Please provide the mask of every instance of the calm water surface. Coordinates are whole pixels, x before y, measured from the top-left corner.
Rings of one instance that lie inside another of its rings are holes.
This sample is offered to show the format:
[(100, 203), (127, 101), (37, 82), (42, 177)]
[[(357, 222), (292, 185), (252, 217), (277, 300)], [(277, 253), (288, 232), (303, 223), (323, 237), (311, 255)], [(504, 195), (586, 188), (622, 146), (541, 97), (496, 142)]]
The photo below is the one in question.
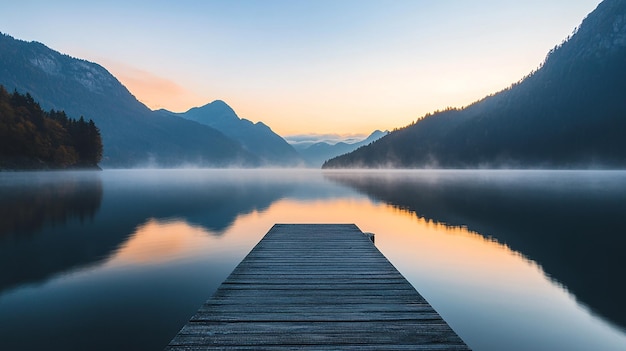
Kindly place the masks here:
[(376, 233), (376, 245), (474, 350), (626, 350), (626, 285), (623, 271), (626, 266), (626, 172), (470, 171), (329, 172), (285, 170), (136, 170), (92, 172), (0, 173), (0, 350), (162, 349), (274, 223), (356, 223), (363, 231)]

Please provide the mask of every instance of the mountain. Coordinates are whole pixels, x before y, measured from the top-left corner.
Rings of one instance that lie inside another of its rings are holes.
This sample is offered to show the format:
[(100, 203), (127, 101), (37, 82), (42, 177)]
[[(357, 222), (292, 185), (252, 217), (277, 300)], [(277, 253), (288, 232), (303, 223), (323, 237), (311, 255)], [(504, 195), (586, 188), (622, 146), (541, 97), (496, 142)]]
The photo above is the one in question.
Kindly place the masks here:
[(387, 131), (383, 132), (378, 129), (370, 134), (367, 138), (354, 143), (340, 142), (333, 144), (326, 142), (318, 142), (313, 144), (298, 148), (297, 149), (300, 154), (304, 159), (307, 166), (314, 167), (321, 167), (324, 162), (325, 161), (334, 157), (351, 152), (362, 146), (368, 145), (389, 133)]
[(253, 123), (249, 120), (240, 118), (231, 107), (221, 100), (217, 100), (201, 107), (195, 107), (183, 113), (175, 113), (165, 110), (159, 110), (162, 114), (180, 117), (185, 119), (194, 121), (213, 128), (221, 132), (225, 135), (241, 143), (246, 150), (256, 155), (260, 158), (263, 165), (289, 166), (300, 164), (302, 161), (294, 148), (285, 141), (282, 137), (275, 133), (266, 125), (261, 122)]
[(357, 143), (363, 140), (363, 135), (353, 135), (329, 134), (309, 133), (307, 134), (299, 134), (286, 136), (285, 138), (289, 144), (290, 144), (297, 150), (295, 151), (300, 151), (312, 145), (320, 142), (324, 142), (333, 145), (337, 143), (342, 142), (349, 144)]
[(464, 168), (486, 167), (605, 168), (626, 168), (626, 35), (626, 0), (605, 0), (584, 20), (577, 31), (560, 45), (551, 50), (541, 67), (507, 89), (462, 109), (451, 109), (424, 116), (413, 124), (395, 131), (370, 145), (347, 155), (335, 158), (325, 163), (325, 168), (360, 167), (372, 168), (393, 167), (409, 168), (418, 167)]
[(259, 164), (259, 158), (244, 149), (241, 145), (215, 129), (178, 117), (152, 111), (140, 102), (112, 75), (104, 68), (94, 63), (64, 55), (36, 42), (25, 42), (0, 33), (0, 83), (10, 92), (16, 90), (22, 93), (28, 93), (46, 110), (64, 110), (71, 119), (83, 116), (94, 121), (100, 129), (105, 152), (101, 164), (105, 167), (162, 166), (176, 166), (187, 164), (206, 166), (253, 166)]

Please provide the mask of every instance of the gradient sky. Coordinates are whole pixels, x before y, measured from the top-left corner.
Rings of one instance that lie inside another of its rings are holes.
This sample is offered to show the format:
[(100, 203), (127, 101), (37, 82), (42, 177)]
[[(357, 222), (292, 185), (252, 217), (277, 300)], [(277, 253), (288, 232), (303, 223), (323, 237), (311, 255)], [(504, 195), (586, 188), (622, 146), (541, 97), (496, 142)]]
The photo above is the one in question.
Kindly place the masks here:
[(508, 86), (539, 66), (548, 51), (567, 37), (600, 0), (428, 0), (286, 0), (228, 1), (162, 0), (56, 1), (0, 0), (0, 31), (18, 39), (39, 41), (60, 52), (101, 64), (120, 80), (138, 99), (153, 109), (164, 108), (178, 112), (219, 99), (226, 101), (241, 117), (266, 123), (281, 135), (313, 133), (367, 134), (375, 129), (391, 129), (404, 126), (426, 113), (451, 106), (461, 107)]

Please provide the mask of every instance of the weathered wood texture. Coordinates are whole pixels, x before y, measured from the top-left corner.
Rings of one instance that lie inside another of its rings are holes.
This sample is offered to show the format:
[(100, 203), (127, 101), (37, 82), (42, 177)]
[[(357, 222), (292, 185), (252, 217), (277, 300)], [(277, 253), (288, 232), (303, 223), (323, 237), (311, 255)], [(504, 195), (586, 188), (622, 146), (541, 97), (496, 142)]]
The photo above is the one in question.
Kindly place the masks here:
[(372, 243), (355, 225), (331, 224), (316, 225), (296, 224), (276, 224), (236, 268), (227, 279), (173, 339), (166, 350), (469, 350), (464, 343), (429, 304), (375, 247)]

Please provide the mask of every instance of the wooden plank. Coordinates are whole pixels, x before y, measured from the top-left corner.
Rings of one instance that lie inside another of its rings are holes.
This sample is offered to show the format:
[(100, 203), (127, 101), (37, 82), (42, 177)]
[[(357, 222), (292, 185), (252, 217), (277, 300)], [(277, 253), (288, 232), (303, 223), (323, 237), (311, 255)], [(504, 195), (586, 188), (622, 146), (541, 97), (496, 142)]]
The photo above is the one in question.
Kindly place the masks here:
[(354, 225), (300, 225), (276, 224), (236, 268), (211, 298), (197, 312), (168, 345), (167, 350), (343, 350), (468, 350), (467, 346), (428, 303), (375, 247), (370, 240)]

